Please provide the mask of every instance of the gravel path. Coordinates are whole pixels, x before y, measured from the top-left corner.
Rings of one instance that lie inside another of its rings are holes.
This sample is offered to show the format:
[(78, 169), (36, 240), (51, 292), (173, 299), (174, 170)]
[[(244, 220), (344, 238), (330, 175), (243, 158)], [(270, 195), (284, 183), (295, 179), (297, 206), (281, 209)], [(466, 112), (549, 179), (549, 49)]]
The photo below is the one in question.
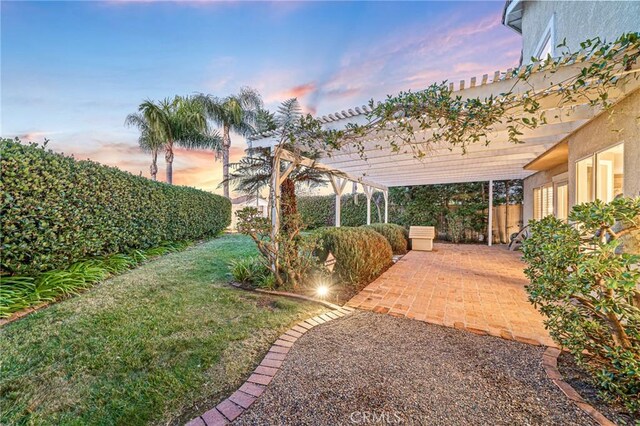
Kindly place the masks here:
[(234, 424), (239, 425), (267, 424), (324, 425), (358, 424), (488, 425), (594, 425), (590, 418), (571, 403), (546, 376), (541, 364), (543, 348), (433, 325), (417, 321), (359, 311), (349, 316), (312, 329), (296, 342), (282, 368), (265, 392)]

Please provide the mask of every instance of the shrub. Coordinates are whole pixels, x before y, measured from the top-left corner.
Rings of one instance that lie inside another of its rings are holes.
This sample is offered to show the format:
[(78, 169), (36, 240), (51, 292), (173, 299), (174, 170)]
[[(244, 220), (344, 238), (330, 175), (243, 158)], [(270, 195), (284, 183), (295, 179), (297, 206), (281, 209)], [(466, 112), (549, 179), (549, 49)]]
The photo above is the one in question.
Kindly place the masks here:
[(81, 161), (45, 150), (35, 144), (23, 145), (17, 140), (1, 139), (0, 144), (1, 197), (0, 216), (0, 227), (2, 234), (2, 273), (6, 275), (33, 275), (53, 269), (64, 269), (83, 259), (154, 247), (164, 241), (192, 240), (217, 234), (230, 224), (230, 202), (226, 198), (192, 188), (173, 186), (154, 181), (90, 161)]
[(261, 283), (269, 273), (269, 271), (260, 257), (255, 256), (253, 257), (243, 258), (231, 261), (230, 266), (231, 274), (235, 281), (246, 284), (257, 284)]
[(318, 238), (318, 258), (325, 260), (330, 251), (336, 258), (335, 272), (343, 285), (348, 289), (351, 294), (355, 294), (385, 271), (392, 263), (392, 249), (388, 241), (378, 232), (361, 227), (354, 228), (348, 227), (326, 228), (315, 231)]
[(261, 216), (257, 209), (252, 207), (246, 207), (237, 212), (238, 222), (238, 231), (251, 237), (263, 259), (263, 263), (271, 271), (272, 277), (263, 279), (262, 286), (288, 287), (294, 290), (306, 280), (311, 272), (317, 268), (317, 259), (314, 253), (316, 246), (314, 235), (301, 235), (302, 225), (299, 213), (290, 213), (281, 217), (281, 227), (274, 241), (271, 233), (272, 229), (270, 219)]
[[(307, 229), (315, 229), (323, 227), (334, 226), (335, 222), (335, 195), (328, 195), (326, 196), (320, 196), (298, 197), (298, 210), (304, 224)], [(358, 194), (358, 204), (355, 203), (353, 195), (347, 194), (341, 197), (341, 225), (345, 227), (360, 226), (366, 224), (366, 197), (362, 194)], [(380, 220), (375, 202), (372, 199), (371, 206), (371, 217), (372, 223)], [(377, 192), (373, 195), (378, 199), (382, 199), (382, 193)], [(381, 210), (382, 216), (385, 210)]]
[(638, 286), (640, 279), (640, 256), (621, 252), (619, 238), (637, 230), (640, 223), (640, 198), (619, 198), (607, 205), (599, 201), (575, 206), (568, 218), (578, 226), (573, 226), (550, 216), (530, 224), (531, 235), (523, 244), (524, 259), (529, 264), (525, 271), (531, 283), (527, 288), (532, 302), (547, 318), (546, 325), (555, 341), (570, 351), (608, 396), (622, 402), (633, 412), (640, 411), (640, 293)]
[(400, 254), (398, 255), (406, 254), (408, 249), (408, 231), (402, 226), (394, 224), (374, 224), (362, 226), (362, 228), (371, 229), (379, 233), (385, 237), (391, 246), (393, 254)]

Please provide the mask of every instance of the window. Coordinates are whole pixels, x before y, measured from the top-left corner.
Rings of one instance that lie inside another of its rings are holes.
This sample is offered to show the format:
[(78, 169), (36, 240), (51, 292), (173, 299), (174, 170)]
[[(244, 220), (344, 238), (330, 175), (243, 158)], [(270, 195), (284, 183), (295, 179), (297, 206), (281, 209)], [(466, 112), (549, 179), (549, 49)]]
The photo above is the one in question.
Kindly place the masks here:
[(594, 196), (593, 185), (594, 178), (593, 177), (593, 160), (592, 156), (576, 162), (576, 204), (592, 201)]
[(539, 59), (546, 59), (548, 55), (555, 56), (555, 15), (556, 14), (552, 15), (544, 32), (536, 48), (534, 56)]
[(545, 216), (553, 215), (554, 211), (553, 194), (553, 185), (549, 184), (542, 187), (542, 200), (541, 204), (542, 210), (542, 217), (547, 217)]
[(567, 220), (568, 216), (568, 183), (565, 181), (556, 186), (556, 213), (555, 215), (558, 219)]
[[(598, 199), (605, 202), (610, 202), (618, 195), (623, 194), (624, 180), (624, 145), (620, 144), (613, 147), (597, 153), (576, 163), (576, 204), (592, 201)], [(596, 166), (594, 171), (594, 163)]]
[(554, 213), (554, 207), (553, 184), (548, 184), (538, 188), (534, 188), (534, 198), (533, 202), (534, 214), (534, 219), (538, 220)]
[(617, 196), (623, 193), (623, 179), (624, 175), (623, 171), (624, 151), (622, 144), (601, 152), (596, 155), (597, 166), (596, 185), (596, 198), (606, 202), (610, 202)]

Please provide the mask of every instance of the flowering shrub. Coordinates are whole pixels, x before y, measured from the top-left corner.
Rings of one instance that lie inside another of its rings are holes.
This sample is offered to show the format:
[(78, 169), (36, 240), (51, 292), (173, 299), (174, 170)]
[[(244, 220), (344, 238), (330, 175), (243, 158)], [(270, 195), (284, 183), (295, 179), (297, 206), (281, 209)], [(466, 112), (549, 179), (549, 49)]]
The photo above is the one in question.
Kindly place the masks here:
[(640, 198), (619, 198), (608, 204), (598, 201), (574, 206), (569, 218), (571, 225), (550, 216), (531, 224), (531, 236), (523, 244), (524, 259), (529, 264), (525, 271), (531, 282), (527, 288), (531, 301), (547, 318), (546, 325), (555, 341), (571, 352), (579, 363), (591, 374), (606, 396), (624, 403), (633, 413), (640, 410), (640, 256), (624, 252), (621, 242), (624, 236), (638, 232), (640, 223)]

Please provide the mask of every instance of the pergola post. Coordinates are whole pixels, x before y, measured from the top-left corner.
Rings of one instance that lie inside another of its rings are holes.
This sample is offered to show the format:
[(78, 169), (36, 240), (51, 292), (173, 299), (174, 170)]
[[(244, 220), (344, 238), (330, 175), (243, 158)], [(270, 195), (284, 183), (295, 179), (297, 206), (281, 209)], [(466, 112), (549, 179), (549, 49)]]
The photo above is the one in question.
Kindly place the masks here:
[(374, 189), (373, 187), (367, 185), (363, 185), (363, 187), (367, 201), (367, 225), (371, 225), (371, 201)]
[(280, 202), (281, 184), (290, 174), (297, 165), (292, 160), (283, 173), (281, 170), (281, 151), (276, 147), (271, 148), (274, 155), (271, 179), (272, 192), (271, 201), (271, 241), (273, 241), (277, 250), (277, 238), (279, 233), (280, 223)]
[(276, 147), (272, 147), (272, 152), (274, 153), (271, 180), (271, 188), (272, 188), (270, 201), (271, 205), (271, 239), (277, 250), (277, 239), (279, 231), (280, 221), (279, 207), (280, 191), (280, 158)]
[(488, 195), (489, 199), (488, 218), (488, 229), (487, 233), (488, 241), (488, 246), (492, 246), (492, 242), (493, 214), (493, 180), (489, 180), (489, 191)]
[(335, 196), (335, 227), (341, 227), (341, 196), (345, 188), (348, 181), (346, 178), (342, 178), (331, 175), (330, 177), (332, 186), (334, 190)]
[(388, 209), (389, 211), (388, 204), (388, 189), (385, 189), (383, 192), (385, 208), (384, 221), (384, 223), (388, 223)]

